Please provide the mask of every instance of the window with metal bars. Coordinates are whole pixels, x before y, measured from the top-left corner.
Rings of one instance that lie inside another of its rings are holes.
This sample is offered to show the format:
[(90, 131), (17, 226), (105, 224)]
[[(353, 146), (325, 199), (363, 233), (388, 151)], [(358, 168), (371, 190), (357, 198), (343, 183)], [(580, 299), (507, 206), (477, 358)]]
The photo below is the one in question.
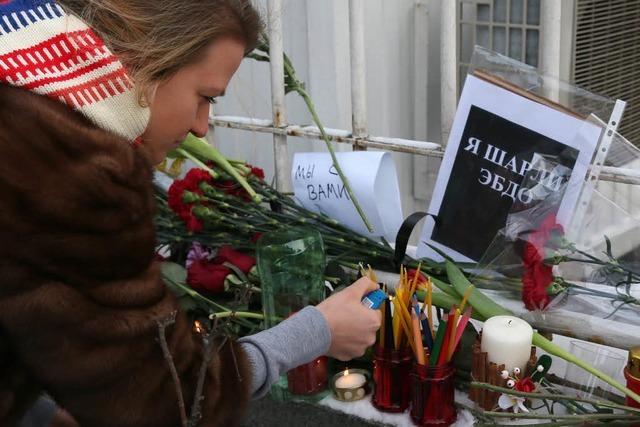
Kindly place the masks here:
[(459, 0), (459, 42), (458, 65), (460, 89), (463, 85), (475, 44), (487, 48), (538, 68), (540, 53), (540, 0)]
[(633, 144), (640, 147), (640, 1), (618, 0), (575, 0), (575, 26), (572, 77), (574, 83), (591, 91), (613, 98), (627, 101), (625, 112), (618, 131)]

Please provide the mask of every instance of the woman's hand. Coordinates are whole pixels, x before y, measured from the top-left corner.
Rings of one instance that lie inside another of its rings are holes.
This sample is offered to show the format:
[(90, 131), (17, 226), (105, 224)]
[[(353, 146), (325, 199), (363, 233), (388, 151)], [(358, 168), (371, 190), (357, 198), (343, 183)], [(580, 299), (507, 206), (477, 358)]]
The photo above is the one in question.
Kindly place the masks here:
[(381, 312), (364, 306), (361, 301), (365, 295), (379, 288), (376, 283), (367, 278), (363, 277), (345, 289), (331, 296), (317, 306), (318, 310), (323, 314), (328, 323), (332, 337), (330, 349), (327, 355), (343, 361), (362, 356), (368, 347), (372, 346), (376, 339), (376, 333), (381, 324)]

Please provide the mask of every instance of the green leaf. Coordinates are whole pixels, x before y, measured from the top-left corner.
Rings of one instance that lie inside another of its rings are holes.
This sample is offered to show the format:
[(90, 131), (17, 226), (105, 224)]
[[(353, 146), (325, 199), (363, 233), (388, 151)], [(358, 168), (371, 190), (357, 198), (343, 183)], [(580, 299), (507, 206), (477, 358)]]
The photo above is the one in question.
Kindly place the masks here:
[(612, 245), (610, 240), (608, 236), (605, 235), (604, 237), (606, 242), (606, 254), (609, 258), (610, 260), (614, 260), (615, 258), (613, 257), (612, 250)]
[(177, 297), (181, 297), (188, 294), (180, 287), (176, 285), (186, 286), (187, 272), (185, 268), (178, 264), (170, 262), (163, 262), (161, 265), (161, 272), (163, 280)]
[[(474, 286), (467, 301), (471, 304), (474, 310), (485, 319), (499, 315), (513, 315), (513, 313), (505, 309), (477, 289)], [(447, 259), (446, 264), (447, 274), (450, 282), (460, 297), (463, 297), (469, 287), (473, 286), (471, 283), (458, 267), (452, 262)]]
[(433, 277), (431, 277), (431, 280), (434, 285), (443, 292), (454, 298), (459, 298), (459, 296), (455, 289), (449, 284)]

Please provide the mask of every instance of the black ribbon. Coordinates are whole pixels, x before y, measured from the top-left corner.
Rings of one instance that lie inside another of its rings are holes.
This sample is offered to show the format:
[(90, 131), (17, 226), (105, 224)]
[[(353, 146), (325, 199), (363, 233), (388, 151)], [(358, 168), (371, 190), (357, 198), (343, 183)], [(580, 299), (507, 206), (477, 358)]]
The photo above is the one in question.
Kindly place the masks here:
[(438, 217), (435, 215), (420, 211), (412, 214), (404, 220), (397, 234), (395, 243), (394, 264), (398, 272), (406, 255), (406, 249), (411, 235), (417, 223), (426, 216), (431, 216), (437, 225), (439, 221)]

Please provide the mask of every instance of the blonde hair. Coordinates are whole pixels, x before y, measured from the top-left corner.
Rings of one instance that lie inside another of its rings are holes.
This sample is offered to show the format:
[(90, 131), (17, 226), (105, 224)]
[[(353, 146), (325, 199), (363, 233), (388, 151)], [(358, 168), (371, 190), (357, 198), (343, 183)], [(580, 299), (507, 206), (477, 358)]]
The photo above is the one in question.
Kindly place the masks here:
[(257, 43), (262, 27), (260, 16), (249, 0), (58, 0), (59, 4), (85, 21), (121, 61), (135, 82), (140, 103), (146, 103), (146, 94), (153, 88), (154, 84), (170, 77), (183, 66), (196, 61), (205, 47), (213, 41), (221, 37), (234, 37), (245, 43), (247, 53), (251, 51)]

